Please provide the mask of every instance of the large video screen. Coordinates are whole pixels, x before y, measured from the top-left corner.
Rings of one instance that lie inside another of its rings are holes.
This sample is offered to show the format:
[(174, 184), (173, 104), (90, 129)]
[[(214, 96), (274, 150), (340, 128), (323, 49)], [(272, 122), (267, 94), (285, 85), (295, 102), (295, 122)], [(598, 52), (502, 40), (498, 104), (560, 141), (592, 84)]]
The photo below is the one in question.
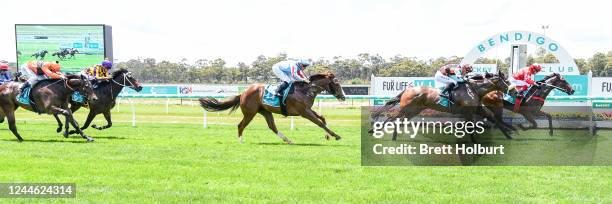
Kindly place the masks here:
[(21, 25), (15, 24), (17, 56), (17, 62), (19, 67), (31, 60), (59, 61), (62, 67), (62, 72), (70, 73), (74, 73), (93, 65), (98, 64), (105, 58), (104, 25)]

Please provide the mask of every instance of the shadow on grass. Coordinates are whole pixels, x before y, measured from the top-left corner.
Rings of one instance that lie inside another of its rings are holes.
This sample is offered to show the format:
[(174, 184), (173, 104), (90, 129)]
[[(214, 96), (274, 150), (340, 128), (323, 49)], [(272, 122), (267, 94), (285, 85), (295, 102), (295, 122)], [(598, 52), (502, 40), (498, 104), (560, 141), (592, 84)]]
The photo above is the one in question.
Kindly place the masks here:
[(263, 142), (259, 143), (255, 143), (253, 144), (262, 145), (278, 145), (295, 146), (346, 146), (348, 145), (332, 144), (328, 144), (310, 143), (298, 143), (288, 144), (280, 142), (276, 143), (272, 142)]
[[(76, 140), (71, 140), (53, 139), (42, 140), (40, 139), (30, 139), (24, 138), (24, 143), (31, 142), (51, 143), (90, 143), (86, 141), (88, 140), (83, 139), (82, 141)], [(18, 142), (17, 139), (1, 139), (4, 141), (9, 141)]]

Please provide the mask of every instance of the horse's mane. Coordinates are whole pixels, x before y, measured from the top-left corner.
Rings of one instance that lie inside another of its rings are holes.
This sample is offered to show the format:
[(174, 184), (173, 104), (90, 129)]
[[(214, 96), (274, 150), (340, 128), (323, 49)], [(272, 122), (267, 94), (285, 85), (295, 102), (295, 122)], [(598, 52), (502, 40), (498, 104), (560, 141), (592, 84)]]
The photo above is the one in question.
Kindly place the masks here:
[[(47, 79), (43, 79), (38, 82), (36, 86), (38, 86), (40, 84), (49, 83), (53, 83), (58, 81), (62, 79), (61, 78), (57, 78), (53, 79), (49, 78)], [(81, 79), (81, 74), (67, 74), (65, 75), (68, 80), (73, 79)], [(64, 85), (61, 83), (60, 83), (60, 84)]]
[(312, 75), (309, 77), (309, 81), (313, 81), (318, 80), (324, 78), (328, 78), (328, 77), (333, 79), (335, 77), (333, 73), (329, 72), (323, 72), (325, 73), (320, 73)]
[(542, 79), (537, 82), (543, 82), (551, 78), (557, 76), (561, 76), (557, 73), (553, 73), (551, 74), (550, 74), (546, 76)]
[(111, 78), (114, 78), (130, 71), (126, 70), (128, 69), (122, 68), (118, 70), (113, 72), (111, 75)]

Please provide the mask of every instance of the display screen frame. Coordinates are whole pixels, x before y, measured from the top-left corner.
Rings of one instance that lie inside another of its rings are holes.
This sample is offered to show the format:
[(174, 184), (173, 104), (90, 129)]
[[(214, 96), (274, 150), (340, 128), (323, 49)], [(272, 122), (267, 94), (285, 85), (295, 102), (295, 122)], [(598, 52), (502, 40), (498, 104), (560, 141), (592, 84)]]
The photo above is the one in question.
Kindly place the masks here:
[[(105, 24), (14, 24), (15, 49), (16, 61), (17, 69), (19, 70), (20, 61), (19, 60), (19, 51), (18, 47), (19, 43), (18, 36), (18, 32), (17, 27), (22, 26), (72, 26), (76, 27), (81, 26), (97, 26), (101, 27), (102, 31), (102, 36), (101, 40), (104, 47), (103, 52), (103, 59), (108, 58), (109, 53), (108, 51), (109, 45), (112, 50), (112, 42), (107, 42), (108, 39), (112, 40), (112, 37), (107, 36), (111, 33), (107, 33), (107, 32), (110, 28), (111, 27)], [(75, 73), (70, 71), (66, 73)], [(85, 67), (81, 67), (81, 69), (87, 68)]]

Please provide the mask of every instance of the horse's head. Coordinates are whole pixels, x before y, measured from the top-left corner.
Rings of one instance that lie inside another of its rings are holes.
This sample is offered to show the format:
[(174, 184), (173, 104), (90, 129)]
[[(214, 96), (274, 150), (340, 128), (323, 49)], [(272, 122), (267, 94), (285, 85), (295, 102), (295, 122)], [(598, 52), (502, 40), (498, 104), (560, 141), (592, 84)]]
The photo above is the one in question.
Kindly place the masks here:
[(140, 92), (143, 88), (136, 78), (134, 77), (132, 73), (127, 70), (122, 68), (112, 73), (112, 80), (113, 80), (120, 85), (124, 86), (125, 87), (129, 87), (133, 89), (138, 92)]
[(541, 81), (548, 85), (552, 85), (555, 89), (556, 88), (569, 95), (573, 95), (575, 91), (572, 88), (570, 83), (565, 80), (559, 73), (554, 73), (548, 76), (547, 76), (543, 79)]
[(323, 90), (324, 90), (333, 95), (339, 100), (342, 101), (346, 100), (344, 92), (340, 84), (340, 82), (337, 78), (336, 79), (334, 74), (330, 72), (325, 72), (327, 73), (316, 74), (309, 77), (310, 84), (314, 86), (319, 87)]
[(85, 76), (78, 74), (80, 75), (68, 75), (66, 84), (67, 83), (68, 87), (74, 90), (79, 92), (84, 95), (90, 100), (93, 101), (97, 101), (98, 99), (97, 95), (94, 93), (92, 84), (91, 83)]
[(482, 79), (476, 79), (476, 85), (480, 88), (484, 88), (486, 93), (481, 94), (485, 94), (491, 91), (496, 91), (507, 92), (509, 84), (509, 82), (505, 77), (503, 73), (498, 71), (498, 73), (497, 74), (485, 73), (484, 76), (480, 77)]

